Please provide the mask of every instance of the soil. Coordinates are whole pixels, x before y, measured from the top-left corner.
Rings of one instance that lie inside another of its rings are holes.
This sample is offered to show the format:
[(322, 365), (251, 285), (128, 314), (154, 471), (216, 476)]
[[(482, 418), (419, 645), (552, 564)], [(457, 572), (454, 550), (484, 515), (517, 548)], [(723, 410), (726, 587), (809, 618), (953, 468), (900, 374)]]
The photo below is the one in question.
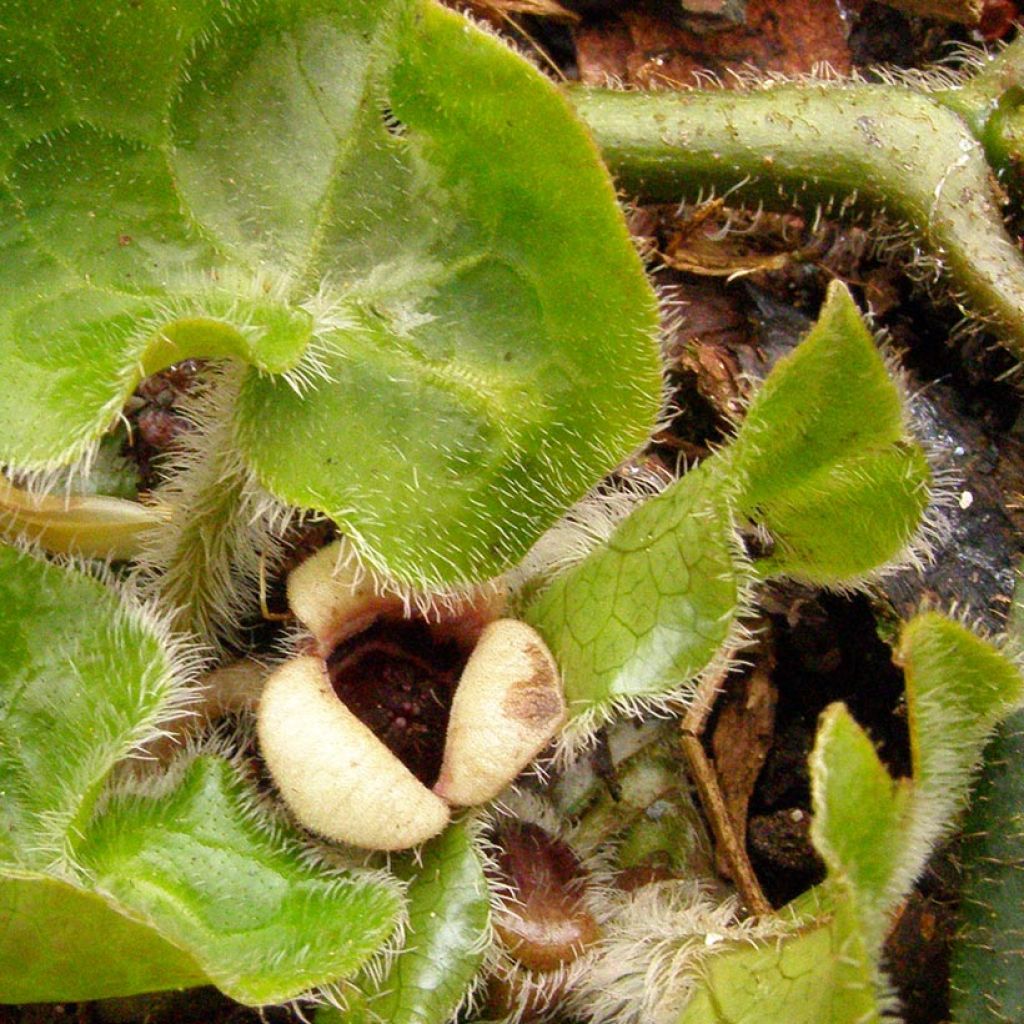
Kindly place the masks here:
[[(743, 739), (764, 763), (758, 772), (726, 779), (744, 818), (747, 851), (769, 901), (778, 906), (822, 878), (823, 868), (808, 839), (810, 815), (807, 763), (818, 715), (832, 701), (843, 700), (870, 734), (893, 775), (909, 774), (909, 756), (901, 677), (879, 632), (927, 600), (964, 603), (992, 629), (1001, 628), (1022, 546), (1023, 514), (1007, 497), (1024, 492), (1024, 422), (1018, 390), (1002, 379), (1010, 360), (983, 334), (949, 340), (959, 315), (950, 303), (924, 294), (873, 252), (864, 228), (830, 223), (813, 227), (797, 214), (760, 220), (738, 249), (727, 239), (717, 247), (707, 239), (725, 211), (646, 207), (631, 211), (630, 226), (669, 308), (664, 345), (678, 413), (644, 453), (645, 462), (671, 472), (705, 455), (728, 434), (751, 384), (797, 343), (813, 318), (830, 279), (846, 280), (903, 356), (921, 434), (943, 453), (961, 499), (949, 538), (928, 572), (895, 575), (866, 596), (846, 597), (789, 586), (773, 588), (762, 603), (763, 629), (756, 659), (772, 689), (772, 715), (753, 723), (735, 714), (737, 681), (730, 682), (704, 737), (711, 757), (716, 729)], [(824, 62), (843, 72), (881, 61), (914, 68), (943, 55), (948, 44), (1009, 37), (1018, 6), (1008, 0), (990, 1), (980, 30), (930, 21), (875, 2), (778, 0), (696, 4), (632, 0), (563, 0), (550, 11), (572, 17), (524, 15), (502, 0), (478, 0), (471, 6), (559, 77), (598, 85), (612, 79), (641, 88), (694, 84), (707, 68), (727, 85), (754, 70), (804, 74)], [(948, 1019), (948, 957), (956, 922), (955, 845), (939, 853), (895, 923), (886, 963), (911, 1024), (935, 1024)], [(85, 1004), (0, 1007), (0, 1024), (42, 1024), (45, 1020), (95, 1024), (285, 1022), (299, 1017), (278, 1008), (257, 1014), (208, 989)], [(178, 412), (196, 370), (186, 366), (143, 385), (129, 413), (134, 429), (131, 447), (145, 490), (159, 481), (160, 459), (187, 425)], [(270, 647), (283, 627), (253, 623), (253, 642)], [(281, 579), (270, 582), (271, 607), (282, 606)], [(328, 537), (302, 535), (295, 544), (316, 547)]]

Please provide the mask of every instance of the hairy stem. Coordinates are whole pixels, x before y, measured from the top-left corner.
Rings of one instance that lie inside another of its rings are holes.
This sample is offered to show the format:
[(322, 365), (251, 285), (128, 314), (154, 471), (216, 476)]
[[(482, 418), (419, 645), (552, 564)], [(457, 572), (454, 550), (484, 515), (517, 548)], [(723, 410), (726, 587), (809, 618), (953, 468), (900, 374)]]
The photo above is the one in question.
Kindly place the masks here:
[[(760, 202), (776, 207), (825, 205), (840, 214), (854, 211), (881, 212), (912, 227), (924, 245), (940, 259), (962, 299), (992, 322), (1014, 354), (1024, 358), (1024, 258), (1006, 232), (984, 149), (965, 120), (946, 103), (906, 87), (864, 84), (789, 83), (749, 92), (715, 91), (628, 93), (583, 88), (569, 92), (576, 109), (590, 127), (612, 171), (626, 191), (656, 202), (692, 199), (712, 188), (746, 202)], [(988, 123), (981, 115), (975, 119), (980, 127)]]
[(193, 633), (216, 649), (235, 637), (243, 619), (258, 607), (258, 583), (261, 559), (273, 565), (280, 554), (280, 545), (266, 523), (270, 503), (254, 484), (235, 443), (232, 410), (246, 369), (242, 365), (232, 363), (216, 368), (185, 411), (196, 427), (185, 435), (173, 478), (155, 495), (170, 512), (168, 528), (153, 536), (142, 552), (138, 569), (143, 593), (174, 609), (175, 628)]
[(1024, 159), (1024, 36), (1001, 52), (961, 86), (932, 94), (933, 98), (961, 116), (984, 147), (988, 161), (1015, 193), (1020, 193), (1020, 172)]

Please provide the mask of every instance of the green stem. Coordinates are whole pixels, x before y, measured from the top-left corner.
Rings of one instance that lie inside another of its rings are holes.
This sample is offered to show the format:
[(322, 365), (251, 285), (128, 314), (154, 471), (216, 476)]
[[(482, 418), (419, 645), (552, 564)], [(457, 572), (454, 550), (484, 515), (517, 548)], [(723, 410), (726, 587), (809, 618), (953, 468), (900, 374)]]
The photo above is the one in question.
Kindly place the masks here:
[(170, 481), (154, 495), (168, 511), (168, 526), (151, 537), (140, 559), (142, 594), (175, 611), (173, 622), (176, 629), (194, 634), (214, 648), (233, 636), (242, 618), (254, 611), (262, 557), (272, 560), (276, 550), (273, 539), (267, 534), (249, 482), (249, 473), (238, 453), (232, 413), (247, 368), (241, 363), (229, 363), (207, 378), (204, 389), (193, 397), (190, 414), (197, 427), (185, 435), (179, 464)]
[(968, 125), (974, 135), (984, 146), (989, 163), (1002, 175), (1020, 168), (1024, 120), (1020, 114), (1024, 97), (1024, 37), (1021, 37), (990, 61), (960, 87), (932, 93), (932, 98), (960, 115)]
[(957, 289), (976, 311), (992, 319), (1011, 351), (1024, 358), (1024, 258), (1006, 232), (984, 151), (965, 120), (945, 104), (908, 88), (887, 85), (792, 83), (754, 91), (622, 92), (573, 88), (569, 97), (590, 128), (613, 174), (625, 190), (652, 202), (694, 199), (710, 188), (733, 195), (737, 200), (779, 207), (824, 205), (840, 214), (853, 210), (880, 211), (912, 227), (924, 245), (940, 259)]

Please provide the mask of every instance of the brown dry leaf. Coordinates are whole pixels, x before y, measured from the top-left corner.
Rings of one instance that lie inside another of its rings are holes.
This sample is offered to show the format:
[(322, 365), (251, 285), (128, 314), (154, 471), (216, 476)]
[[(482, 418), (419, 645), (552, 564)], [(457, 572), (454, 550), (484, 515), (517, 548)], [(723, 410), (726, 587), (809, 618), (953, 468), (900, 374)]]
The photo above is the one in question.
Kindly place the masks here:
[[(773, 742), (775, 715), (778, 694), (771, 677), (775, 660), (769, 656), (761, 660), (750, 674), (730, 686), (730, 694), (719, 714), (711, 739), (714, 764), (724, 803), (740, 846), (745, 847), (748, 806), (756, 781)], [(719, 865), (720, 872), (727, 865)]]
[(702, 235), (696, 235), (681, 241), (677, 241), (673, 248), (663, 256), (664, 262), (675, 269), (699, 275), (734, 278), (759, 271), (779, 270), (784, 268), (793, 256), (789, 253), (767, 254), (754, 250), (744, 241), (732, 238), (721, 240), (710, 239)]
[(911, 14), (975, 26), (980, 21), (984, 5), (983, 0), (882, 0), (889, 6)]
[[(742, 295), (719, 280), (707, 279), (700, 280), (686, 279), (671, 282), (664, 287), (665, 305), (672, 313), (665, 327), (665, 356), (671, 370), (688, 369), (701, 376), (704, 371), (717, 377), (721, 373), (727, 389), (727, 401), (739, 396), (734, 385), (728, 386), (740, 373), (732, 352), (752, 344), (751, 327)], [(722, 353), (709, 367), (693, 364), (693, 351), (700, 345), (713, 346)], [(722, 360), (729, 365), (720, 371)]]
[[(719, 770), (705, 751), (703, 736), (718, 697), (727, 680), (724, 673), (702, 679), (681, 724), (680, 742), (687, 766), (715, 840), (715, 862), (720, 874), (734, 882), (748, 911), (756, 917), (771, 913), (771, 907), (755, 873), (747, 851), (744, 834), (737, 828), (721, 783)], [(769, 683), (774, 660), (767, 652), (759, 661), (751, 676), (756, 675), (761, 665)], [(754, 703), (755, 708), (761, 708), (764, 702), (759, 696)], [(771, 704), (773, 728), (775, 699)], [(745, 804), (743, 827), (745, 832)]]
[(673, 372), (693, 377), (696, 389), (700, 396), (709, 402), (715, 414), (729, 421), (738, 419), (746, 408), (747, 391), (744, 385), (744, 375), (735, 354), (752, 346), (751, 325), (742, 293), (729, 287), (721, 278), (706, 278), (675, 281), (664, 289), (666, 307), (672, 312), (664, 330), (664, 350), (667, 367)]
[(783, 269), (790, 260), (798, 256), (799, 235), (792, 237), (790, 218), (781, 215), (751, 214), (747, 211), (730, 211), (725, 209), (724, 200), (719, 198), (702, 204), (676, 223), (676, 229), (661, 255), (663, 262), (674, 269), (699, 275), (734, 278), (758, 271)]
[(745, 24), (717, 32), (701, 32), (679, 27), (674, 22), (651, 11), (633, 10), (622, 12), (617, 19), (582, 27), (577, 34), (577, 53), (581, 82), (601, 86), (610, 78), (644, 88), (692, 87), (705, 80), (708, 70), (717, 75), (727, 87), (739, 84), (738, 76), (747, 76), (751, 70), (795, 76), (810, 73), (816, 64), (826, 63), (841, 74), (852, 69), (844, 23), (836, 4), (810, 0), (748, 0)]

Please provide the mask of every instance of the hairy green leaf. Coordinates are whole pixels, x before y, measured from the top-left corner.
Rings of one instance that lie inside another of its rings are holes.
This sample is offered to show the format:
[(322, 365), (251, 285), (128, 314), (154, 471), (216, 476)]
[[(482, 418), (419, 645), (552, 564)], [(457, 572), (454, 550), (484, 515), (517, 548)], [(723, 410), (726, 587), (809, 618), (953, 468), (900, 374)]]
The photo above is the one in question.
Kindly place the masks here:
[(782, 1019), (797, 1024), (870, 1024), (881, 1021), (887, 1004), (878, 969), (878, 956), (885, 931), (889, 888), (900, 858), (907, 791), (891, 779), (869, 740), (842, 705), (833, 705), (824, 714), (811, 760), (815, 810), (812, 837), (830, 869), (827, 883), (808, 892), (780, 912), (791, 932), (783, 937), (726, 945), (706, 962), (702, 977), (676, 1024), (774, 1024)]
[[(157, 990), (208, 984), (208, 978), (191, 956), (167, 942), (148, 926), (125, 917), (101, 897), (63, 881), (38, 879), (0, 879), (0, 1003), (21, 1003), (52, 999), (75, 1001), (96, 999)], [(96, 955), (100, 941), (103, 955)]]
[[(298, 835), (282, 826), (259, 826), (256, 793), (223, 757), (198, 757), (182, 775), (149, 776), (150, 796), (126, 791), (109, 800), (103, 792), (113, 768), (139, 741), (159, 735), (159, 723), (180, 711), (181, 691), (162, 630), (111, 587), (79, 571), (46, 563), (8, 547), (0, 547), (0, 815), (0, 867), (3, 920), (0, 965), (19, 956), (35, 965), (12, 982), (0, 982), (0, 999), (64, 1000), (133, 993), (210, 979), (242, 1002), (273, 1003), (353, 972), (385, 943), (401, 916), (401, 898), (393, 882), (366, 872), (339, 872), (313, 862)], [(121, 949), (133, 964), (110, 963), (98, 971), (89, 952), (97, 939), (93, 927), (110, 936), (112, 957)]]
[(728, 459), (739, 483), (738, 511), (768, 531), (774, 550), (759, 567), (764, 574), (785, 575), (824, 585), (853, 580), (900, 555), (917, 531), (929, 501), (931, 474), (923, 451), (910, 440), (905, 424), (902, 399), (847, 289), (835, 282), (815, 326), (796, 350), (777, 365), (753, 400), (736, 439), (728, 449)]
[(1024, 698), (1024, 678), (1007, 657), (959, 623), (936, 613), (922, 613), (904, 625), (895, 656), (904, 666), (913, 767), (913, 780), (895, 784), (875, 753), (869, 739), (840, 705), (826, 711), (811, 760), (815, 815), (811, 836), (830, 868), (830, 884), (839, 886), (862, 931), (867, 951), (878, 957), (891, 911), (918, 877), (937, 841), (951, 830), (967, 799), (971, 774), (987, 737), (998, 720)]
[(959, 623), (936, 613), (923, 613), (904, 625), (896, 655), (904, 667), (913, 768), (912, 781), (894, 784), (867, 737), (843, 708), (836, 705), (825, 714), (811, 762), (815, 811), (812, 838), (830, 867), (830, 879), (844, 887), (861, 923), (870, 950), (880, 950), (890, 911), (918, 877), (937, 841), (951, 830), (967, 799), (971, 773), (996, 722), (1024, 698), (1024, 679), (1010, 659)]
[(870, 949), (879, 949), (886, 930), (892, 883), (906, 854), (906, 820), (909, 786), (895, 782), (879, 759), (870, 739), (842, 704), (833, 704), (822, 716), (811, 761), (815, 812), (812, 827), (813, 843), (828, 865), (831, 883), (842, 887), (845, 900), (850, 904)]
[(593, 145), (553, 86), (501, 43), (426, 0), (282, 0), (157, 2), (1, 0), (0, 19), (8, 43), (0, 87), (0, 372), (20, 385), (0, 394), (0, 461), (24, 468), (53, 467), (87, 452), (115, 418), (141, 376), (186, 357), (232, 358), (251, 366), (233, 415), (232, 435), (250, 470), (280, 499), (333, 516), (375, 566), (411, 582), (444, 584), (492, 575), (507, 567), (564, 508), (645, 439), (659, 401), (654, 302)]
[(354, 1024), (358, 1020), (380, 1020), (395, 1024), (446, 1024), (468, 992), (483, 960), (489, 934), (490, 896), (480, 856), (466, 822), (455, 823), (425, 846), (415, 859), (407, 857), (394, 866), (401, 877), (408, 879), (408, 923), (403, 947), (382, 977), (364, 980), (352, 998), (353, 1008), (343, 1013), (328, 1008), (318, 1012), (316, 1024)]
[(39, 872), (71, 855), (109, 771), (145, 736), (151, 733), (176, 691), (170, 659), (147, 617), (127, 606), (120, 595), (94, 578), (51, 565), (0, 544), (0, 722), (0, 868)]
[[(1019, 969), (1024, 941), (1024, 776), (1019, 769), (1024, 753), (1024, 713), (1019, 711), (1000, 723), (984, 752), (983, 764), (964, 824), (962, 841), (958, 854), (963, 872), (958, 928), (951, 955), (952, 1018), (960, 1024), (1024, 1017), (1024, 976)], [(1024, 630), (1024, 581), (1018, 564), (1016, 583), (1007, 624), (1008, 639), (1018, 653)]]
[(1024, 686), (1019, 669), (1008, 657), (961, 624), (936, 613), (924, 613), (905, 625), (896, 654), (905, 671), (915, 787), (924, 799), (943, 803), (943, 818), (959, 809), (966, 800), (965, 780), (976, 765), (985, 740), (997, 722), (1023, 700)]
[(628, 516), (607, 542), (593, 551), (584, 561), (557, 579), (527, 608), (526, 618), (541, 632), (559, 665), (571, 714), (597, 713), (605, 718), (616, 706), (636, 699), (662, 696), (700, 673), (714, 660), (731, 634), (743, 597), (742, 569), (727, 507), (727, 491), (707, 461)]
[[(966, 798), (971, 770), (995, 721), (1024, 698), (1024, 681), (1012, 661), (960, 624), (932, 612), (920, 615), (904, 625), (897, 654), (905, 668), (914, 766), (913, 780), (893, 781), (869, 739), (842, 705), (832, 705), (824, 714), (811, 760), (814, 818), (811, 837), (830, 869), (827, 881), (789, 907), (799, 927), (785, 938), (722, 951), (705, 965), (705, 975), (678, 1024), (772, 1024), (779, 1019), (836, 1024), (877, 1021), (894, 1007), (880, 968), (880, 956), (891, 913), (920, 873), (937, 840), (949, 831)], [(981, 988), (965, 1004), (977, 1008), (992, 1004)], [(1010, 960), (990, 957), (993, 963), (980, 977), (989, 978)], [(961, 981), (975, 977), (968, 969)]]
[(178, 785), (159, 796), (120, 794), (92, 824), (81, 852), (81, 861), (98, 889), (133, 915), (148, 919), (162, 936), (190, 953), (211, 980), (234, 999), (251, 1004), (278, 1002), (351, 973), (382, 946), (394, 928), (402, 900), (394, 887), (381, 878), (338, 871), (310, 860), (295, 839), (261, 826), (254, 795), (225, 760), (209, 756), (196, 759)]
[(853, 917), (843, 908), (828, 920), (804, 925), (784, 940), (738, 945), (707, 961), (704, 979), (678, 1019), (677, 1024), (821, 1024), (874, 1024), (881, 1020), (873, 979), (873, 965)]
[[(748, 584), (756, 576), (784, 575), (833, 584), (852, 581), (905, 551), (920, 524), (930, 497), (930, 471), (924, 454), (907, 433), (901, 396), (847, 290), (836, 284), (810, 335), (772, 371), (753, 401), (736, 438), (724, 450), (630, 514), (609, 539), (530, 602), (525, 615), (545, 637), (560, 666), (572, 715), (603, 718), (635, 699), (663, 696), (706, 670), (729, 644)], [(752, 570), (736, 544), (733, 522), (739, 517), (767, 531), (773, 548)]]

